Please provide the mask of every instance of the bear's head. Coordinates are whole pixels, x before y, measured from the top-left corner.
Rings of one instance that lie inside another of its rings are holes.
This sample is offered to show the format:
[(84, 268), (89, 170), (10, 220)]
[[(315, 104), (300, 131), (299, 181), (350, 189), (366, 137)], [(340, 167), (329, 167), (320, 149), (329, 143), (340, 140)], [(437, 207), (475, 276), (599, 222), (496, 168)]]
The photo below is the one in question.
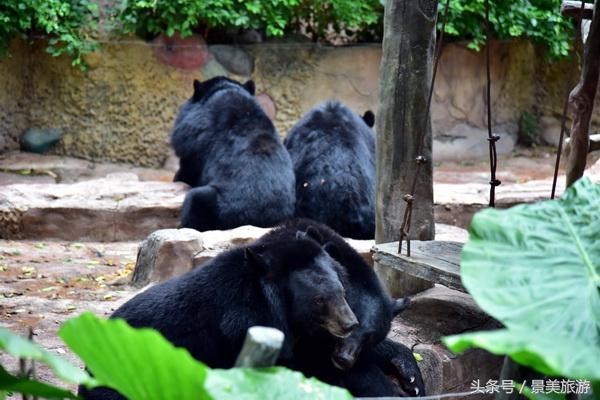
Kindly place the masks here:
[(385, 304), (381, 304), (382, 300), (368, 296), (364, 296), (361, 307), (366, 308), (372, 308), (369, 311), (360, 313), (361, 318), (359, 327), (353, 331), (350, 336), (341, 340), (337, 340), (334, 349), (331, 360), (335, 367), (343, 370), (347, 370), (353, 366), (363, 349), (373, 347), (385, 338), (391, 327), (391, 320), (409, 306), (410, 301), (408, 298), (396, 299), (398, 300), (390, 299)]
[(340, 277), (344, 275), (341, 266), (323, 250), (322, 246), (306, 232), (297, 231), (292, 235), (286, 234), (267, 237), (268, 243), (263, 242), (246, 249), (246, 259), (256, 270), (261, 271), (263, 279), (277, 288), (288, 314), (286, 318), (294, 332), (301, 335), (309, 335), (324, 330), (335, 337), (342, 338), (348, 337), (358, 325), (358, 321), (345, 299), (345, 291)]
[(253, 97), (255, 93), (255, 85), (252, 80), (248, 80), (246, 83), (242, 84), (241, 83), (223, 76), (218, 76), (202, 82), (195, 80), (193, 82), (194, 93), (190, 101), (194, 103), (207, 99), (216, 93), (225, 90), (242, 90), (248, 93)]

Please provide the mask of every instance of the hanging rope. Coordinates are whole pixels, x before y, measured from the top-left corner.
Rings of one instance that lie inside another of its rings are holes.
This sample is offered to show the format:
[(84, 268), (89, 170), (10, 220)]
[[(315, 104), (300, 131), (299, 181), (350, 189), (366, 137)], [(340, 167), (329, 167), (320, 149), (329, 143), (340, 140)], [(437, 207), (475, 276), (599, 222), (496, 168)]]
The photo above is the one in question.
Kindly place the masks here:
[[(427, 129), (429, 121), (429, 116), (433, 94), (434, 85), (437, 73), (438, 64), (440, 58), (445, 28), (448, 14), (450, 0), (446, 0), (441, 30), (436, 49), (435, 56), (434, 66), (432, 74), (431, 84), (429, 89), (425, 115), (425, 119), (420, 132), (417, 150), (418, 155), (415, 159), (416, 164), (415, 175), (414, 173), (410, 194), (403, 195), (403, 199), (407, 204), (404, 214), (402, 224), (400, 230), (400, 235), (398, 253), (401, 253), (403, 239), (406, 239), (407, 249), (407, 255), (410, 256), (410, 241), (409, 236), (417, 179), (422, 165), (429, 161), (425, 157), (421, 155), (423, 150), (424, 144), (425, 133)], [(437, 12), (434, 24), (437, 26), (438, 14)]]
[[(551, 193), (551, 199), (555, 199), (555, 194), (560, 161), (562, 153), (564, 136), (566, 132), (566, 120), (568, 109), (569, 99), (572, 86), (573, 88), (572, 75), (568, 76), (572, 78), (566, 80), (565, 97), (561, 119), (561, 128), (558, 145)], [(571, 71), (576, 70), (577, 64), (576, 50), (580, 39), (582, 39), (581, 34), (581, 30), (583, 15), (585, 8), (585, 0), (582, 0), (580, 10), (578, 16), (577, 27), (575, 35), (573, 48), (574, 52)]]
[(489, 207), (495, 207), (495, 188), (501, 184), (501, 181), (496, 178), (497, 156), (496, 143), (501, 137), (492, 133), (491, 120), (491, 87), (490, 64), (490, 41), (489, 18), (489, 0), (485, 0), (485, 10), (486, 52), (486, 69), (487, 81), (486, 85), (487, 107), (487, 122), (490, 164), (490, 184)]

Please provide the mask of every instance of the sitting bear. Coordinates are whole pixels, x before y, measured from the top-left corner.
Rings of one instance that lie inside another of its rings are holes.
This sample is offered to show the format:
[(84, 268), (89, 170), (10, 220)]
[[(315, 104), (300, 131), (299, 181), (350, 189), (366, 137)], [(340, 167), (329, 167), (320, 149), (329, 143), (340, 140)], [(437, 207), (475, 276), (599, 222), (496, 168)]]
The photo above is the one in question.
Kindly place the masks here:
[(375, 139), (371, 128), (374, 123), (374, 114), (368, 110), (362, 118), (337, 101), (323, 104), (310, 111), (298, 121), (288, 134), (284, 142), (292, 159), (296, 181), (296, 201), (295, 216), (309, 218), (326, 224), (343, 236), (358, 239), (373, 239), (375, 229)]
[(181, 213), (181, 226), (203, 231), (215, 229), (229, 229), (243, 225), (270, 227), (293, 215), (295, 199), (294, 176), (290, 157), (282, 143), (273, 124), (254, 97), (255, 90), (253, 80), (242, 84), (224, 77), (218, 77), (202, 82), (195, 80), (193, 97), (183, 104), (176, 119), (170, 142), (180, 160), (180, 167), (173, 180), (185, 182), (192, 187), (185, 198)]
[[(415, 384), (412, 378), (414, 369), (407, 369), (406, 378), (399, 371), (393, 374), (396, 358), (419, 371), (411, 351), (393, 343), (384, 346), (385, 338), (390, 329), (392, 319), (409, 305), (409, 299), (405, 298), (396, 300), (392, 299), (383, 287), (373, 270), (366, 262), (341, 236), (325, 225), (305, 219), (286, 221), (283, 228), (268, 234), (274, 237), (287, 231), (304, 231), (320, 243), (330, 256), (338, 262), (342, 268), (340, 279), (344, 287), (346, 300), (359, 321), (359, 326), (346, 338), (336, 337), (321, 329), (298, 338), (293, 350), (294, 354), (292, 367), (309, 376), (313, 376), (325, 382), (348, 388), (353, 395), (364, 397), (387, 396), (398, 396), (408, 392), (400, 390), (405, 387), (412, 388)], [(391, 381), (388, 375), (396, 378)]]
[[(291, 367), (293, 356), (293, 344), (304, 335), (323, 330), (336, 337), (346, 337), (358, 326), (358, 321), (345, 300), (343, 287), (338, 276), (342, 273), (341, 268), (307, 232), (285, 229), (267, 235), (245, 248), (237, 248), (223, 253), (200, 268), (152, 287), (134, 297), (115, 311), (111, 318), (122, 318), (135, 327), (150, 327), (156, 329), (175, 345), (186, 348), (193, 357), (214, 368), (232, 368), (241, 348), (248, 328), (257, 325), (277, 328), (286, 335), (278, 364)], [(87, 399), (122, 399), (120, 395), (105, 388), (100, 388), (89, 391), (82, 387), (79, 392)]]

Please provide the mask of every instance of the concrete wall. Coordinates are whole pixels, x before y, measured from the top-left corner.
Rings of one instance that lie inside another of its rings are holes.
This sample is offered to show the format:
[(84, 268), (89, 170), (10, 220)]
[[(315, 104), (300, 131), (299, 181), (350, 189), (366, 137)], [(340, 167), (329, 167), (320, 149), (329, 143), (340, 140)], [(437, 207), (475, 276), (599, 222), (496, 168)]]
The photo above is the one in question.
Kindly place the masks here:
[[(381, 50), (378, 44), (336, 48), (294, 43), (266, 43), (244, 47), (208, 46), (198, 37), (182, 40), (178, 38), (146, 42), (130, 36), (105, 43), (101, 51), (86, 58), (92, 68), (84, 73), (72, 67), (68, 58), (55, 59), (45, 52), (43, 41), (30, 46), (17, 41), (13, 44), (10, 58), (0, 59), (0, 107), (4, 112), (0, 117), (0, 152), (18, 147), (18, 139), (26, 128), (61, 129), (65, 136), (52, 152), (91, 159), (124, 162), (151, 167), (163, 165), (168, 153), (168, 136), (179, 105), (191, 95), (193, 78), (204, 79), (223, 74), (242, 80), (251, 78), (256, 81), (259, 98), (273, 118), (280, 133), (284, 135), (300, 116), (318, 103), (333, 98), (341, 99), (358, 113), (377, 108), (377, 84)], [(498, 145), (500, 154), (511, 151), (516, 140), (519, 119), (524, 111), (537, 115), (544, 136), (551, 143), (556, 141), (564, 93), (564, 82), (570, 72), (568, 62), (550, 63), (531, 44), (524, 42), (493, 42), (492, 53), (492, 103), (494, 131), (503, 136)], [(459, 44), (447, 44), (444, 49), (436, 84), (432, 116), (435, 141), (433, 157), (437, 160), (487, 157), (485, 121), (485, 67), (483, 53), (476, 53)], [(600, 126), (600, 106), (593, 118), (594, 129)]]

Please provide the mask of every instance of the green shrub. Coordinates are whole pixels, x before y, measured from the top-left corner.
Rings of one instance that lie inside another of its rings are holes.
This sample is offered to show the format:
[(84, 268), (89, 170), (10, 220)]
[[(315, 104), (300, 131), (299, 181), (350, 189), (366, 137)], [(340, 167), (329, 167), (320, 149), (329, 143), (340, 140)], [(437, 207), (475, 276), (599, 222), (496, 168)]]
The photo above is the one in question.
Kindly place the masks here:
[(47, 51), (54, 56), (65, 54), (73, 58), (73, 64), (85, 68), (82, 58), (83, 55), (97, 49), (97, 44), (89, 35), (95, 29), (98, 13), (98, 5), (90, 0), (1, 0), (0, 5), (0, 54), (6, 54), (10, 40), (17, 36), (35, 38), (40, 36), (49, 38)]
[(338, 0), (330, 1), (308, 0), (247, 0), (243, 1), (229, 0), (222, 1), (208, 0), (183, 0), (179, 1), (167, 0), (132, 1), (124, 0), (116, 11), (117, 19), (121, 21), (124, 33), (134, 32), (144, 37), (166, 33), (168, 37), (179, 31), (183, 37), (190, 36), (196, 28), (242, 28), (262, 30), (269, 36), (280, 36), (286, 33), (298, 31), (301, 25), (305, 25), (307, 30), (315, 40), (322, 38), (329, 24), (337, 31), (347, 28), (356, 29), (365, 28), (378, 22), (382, 14), (382, 7), (377, 0), (364, 1), (360, 0)]
[[(571, 45), (573, 33), (573, 23), (559, 14), (561, 0), (516, 0), (512, 1), (498, 0), (490, 0), (490, 24), (491, 36), (498, 39), (527, 38), (546, 47), (550, 56), (555, 57), (567, 56)], [(446, 34), (460, 38), (471, 40), (469, 47), (478, 51), (485, 40), (485, 0), (451, 0), (449, 10)], [(442, 13), (446, 0), (441, 0), (439, 9)]]

